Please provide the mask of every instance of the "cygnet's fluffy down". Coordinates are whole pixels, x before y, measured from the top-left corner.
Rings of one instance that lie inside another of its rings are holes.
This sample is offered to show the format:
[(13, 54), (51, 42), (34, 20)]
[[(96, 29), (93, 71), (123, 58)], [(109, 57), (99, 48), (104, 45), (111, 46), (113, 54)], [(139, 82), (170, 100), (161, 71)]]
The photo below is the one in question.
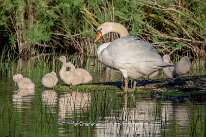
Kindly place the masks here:
[(17, 74), (13, 76), (13, 79), (15, 83), (17, 83), (18, 86), (20, 90), (24, 89), (31, 90), (35, 89), (35, 84), (28, 78), (22, 78), (24, 77), (20, 74)]
[[(174, 68), (176, 67), (172, 66), (171, 67), (167, 67), (163, 68), (163, 70), (164, 74), (168, 77), (166, 78), (173, 78), (174, 76)], [(173, 65), (172, 61), (170, 60), (170, 56), (168, 55), (164, 55), (163, 57), (163, 61), (168, 64), (172, 64)]]
[(183, 57), (179, 60), (181, 61), (177, 61), (179, 62), (177, 63), (175, 68), (174, 71), (175, 75), (179, 75), (177, 76), (183, 75), (187, 73), (188, 73), (192, 66), (191, 62), (190, 61), (189, 57), (185, 56), (186, 57)]
[(77, 85), (82, 84), (83, 80), (83, 78), (80, 74), (75, 71), (67, 71), (66, 68), (66, 58), (65, 56), (61, 56), (59, 59), (63, 64), (59, 72), (60, 78), (67, 84), (71, 86), (72, 85)]
[(58, 79), (55, 72), (53, 70), (51, 73), (47, 73), (47, 74), (43, 76), (42, 81), (41, 81), (44, 87), (50, 88), (54, 88), (54, 85), (55, 87), (58, 81)]
[(80, 73), (80, 75), (83, 79), (82, 83), (88, 83), (92, 81), (93, 79), (91, 74), (86, 70), (81, 68), (76, 68), (76, 70), (74, 66), (71, 62), (67, 62), (66, 66), (69, 67), (70, 67), (71, 71), (74, 71), (78, 73), (79, 75)]

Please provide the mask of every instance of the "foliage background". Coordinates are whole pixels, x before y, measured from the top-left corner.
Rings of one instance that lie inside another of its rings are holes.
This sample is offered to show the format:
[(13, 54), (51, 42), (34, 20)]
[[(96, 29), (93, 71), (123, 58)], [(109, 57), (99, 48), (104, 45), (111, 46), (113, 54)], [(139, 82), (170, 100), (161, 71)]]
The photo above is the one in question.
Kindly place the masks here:
[[(2, 49), (6, 48), (11, 49), (19, 54), (23, 54), (27, 53), (31, 54), (35, 54), (37, 49), (52, 49), (56, 51), (65, 49), (72, 53), (76, 52), (89, 55), (95, 55), (94, 41), (96, 29), (98, 25), (107, 21), (112, 21), (121, 23), (129, 30), (130, 34), (135, 36), (143, 40), (153, 43), (160, 53), (165, 54), (175, 54), (179, 55), (186, 54), (193, 56), (204, 56), (206, 47), (206, 2), (202, 0), (122, 0), (117, 1), (109, 0), (104, 1), (100, 0), (76, 0), (74, 1), (64, 0), (5, 0), (0, 2), (0, 28), (1, 42), (0, 44)], [(116, 34), (109, 34), (105, 36), (105, 41), (111, 41), (119, 36)]]

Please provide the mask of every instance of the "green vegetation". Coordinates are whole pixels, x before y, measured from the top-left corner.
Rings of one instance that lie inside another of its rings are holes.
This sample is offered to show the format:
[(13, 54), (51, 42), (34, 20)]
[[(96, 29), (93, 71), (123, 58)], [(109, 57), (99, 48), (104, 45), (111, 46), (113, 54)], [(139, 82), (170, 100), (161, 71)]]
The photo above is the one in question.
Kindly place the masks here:
[(18, 51), (18, 54), (35, 54), (34, 49), (36, 50), (41, 48), (68, 49), (71, 53), (76, 52), (89, 55), (95, 55), (94, 40), (96, 27), (103, 22), (110, 21), (120, 22), (127, 27), (131, 35), (137, 36), (139, 38), (153, 43), (159, 52), (171, 54), (189, 54), (193, 56), (200, 56), (205, 54), (206, 26), (206, 2), (203, 0), (172, 0), (168, 1), (162, 0), (156, 0), (152, 1), (146, 0), (132, 0), (108, 1), (92, 0), (88, 1), (78, 0), (73, 1), (61, 0), (48, 1), (42, 0), (12, 0), (14, 1), (6, 0), (0, 2), (0, 23), (1, 49), (9, 49)]

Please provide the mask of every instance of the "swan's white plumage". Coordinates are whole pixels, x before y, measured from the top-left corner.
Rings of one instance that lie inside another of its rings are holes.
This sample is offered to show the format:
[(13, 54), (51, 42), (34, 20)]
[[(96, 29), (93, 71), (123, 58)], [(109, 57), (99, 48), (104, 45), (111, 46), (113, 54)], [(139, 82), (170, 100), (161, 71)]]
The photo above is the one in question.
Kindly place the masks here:
[(111, 43), (99, 53), (100, 61), (104, 64), (113, 68), (120, 70), (123, 74), (124, 77), (130, 77), (134, 79), (149, 75), (154, 72), (163, 67), (169, 65), (163, 62), (161, 57), (150, 43), (139, 40), (136, 38), (132, 36), (126, 36), (115, 40)]
[(97, 28), (97, 30), (98, 34), (95, 41), (96, 41), (102, 36), (110, 32), (116, 32), (120, 34), (120, 38), (117, 39), (110, 43), (105, 43), (99, 46), (97, 52), (99, 60), (108, 67), (119, 70), (122, 74), (126, 80), (125, 83), (126, 87), (125, 85), (126, 91), (128, 87), (127, 88), (128, 77), (130, 77), (134, 79), (140, 78), (146, 76), (148, 76), (154, 72), (155, 72), (162, 68), (170, 65), (164, 62), (163, 61), (161, 57), (150, 43), (140, 40), (133, 36), (129, 36), (128, 33), (127, 29), (125, 27), (118, 23), (111, 22), (107, 22), (102, 24)]

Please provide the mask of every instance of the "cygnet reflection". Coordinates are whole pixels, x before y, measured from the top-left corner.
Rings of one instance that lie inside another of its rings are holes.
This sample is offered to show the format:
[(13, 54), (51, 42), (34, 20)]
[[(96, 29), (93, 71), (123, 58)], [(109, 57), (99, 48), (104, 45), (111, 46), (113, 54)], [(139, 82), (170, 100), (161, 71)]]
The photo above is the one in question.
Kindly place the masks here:
[(64, 119), (72, 116), (72, 114), (77, 114), (87, 110), (91, 103), (91, 97), (90, 93), (73, 92), (68, 92), (70, 93), (66, 93), (60, 96), (59, 101), (59, 115), (60, 119)]
[(32, 99), (34, 98), (35, 90), (33, 89), (29, 90), (25, 89), (19, 89), (18, 91), (14, 91), (13, 96), (12, 94), (12, 99), (14, 107), (18, 108), (19, 111), (21, 111), (26, 108), (29, 108), (31, 105)]
[(42, 101), (44, 105), (49, 106), (55, 106), (57, 103), (57, 96), (58, 96), (56, 92), (53, 90), (44, 90), (42, 93)]

